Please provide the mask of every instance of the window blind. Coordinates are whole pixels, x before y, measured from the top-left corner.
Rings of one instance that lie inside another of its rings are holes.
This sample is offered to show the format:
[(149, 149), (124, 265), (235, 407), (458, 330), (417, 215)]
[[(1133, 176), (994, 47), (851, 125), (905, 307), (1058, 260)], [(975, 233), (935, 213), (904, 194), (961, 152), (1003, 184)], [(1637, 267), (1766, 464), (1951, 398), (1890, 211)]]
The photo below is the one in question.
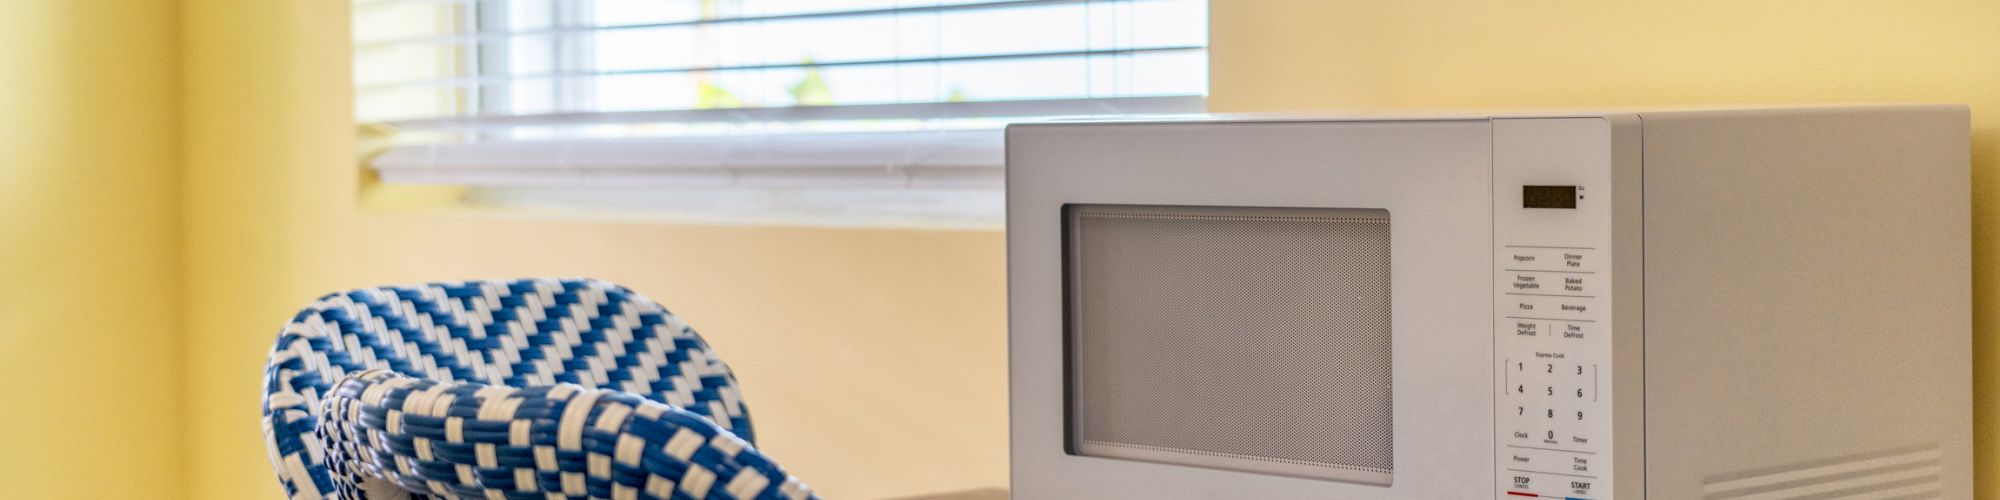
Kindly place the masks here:
[(1201, 112), (1207, 88), (1207, 13), (1205, 0), (356, 0), (352, 16), (356, 121), (389, 134), (395, 146), (369, 162), (385, 181), (504, 186), (836, 186), (996, 189), (1001, 177), (1001, 127), (1008, 121), (1058, 116)]

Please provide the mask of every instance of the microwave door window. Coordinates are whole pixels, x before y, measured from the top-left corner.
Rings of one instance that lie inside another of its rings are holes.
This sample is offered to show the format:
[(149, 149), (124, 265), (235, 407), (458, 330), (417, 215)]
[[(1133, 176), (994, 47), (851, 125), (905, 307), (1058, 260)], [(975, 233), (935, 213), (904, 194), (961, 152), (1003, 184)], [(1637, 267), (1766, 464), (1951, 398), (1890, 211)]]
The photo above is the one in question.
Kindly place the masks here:
[(1354, 209), (1097, 205), (1070, 205), (1065, 208), (1065, 280), (1069, 447), (1074, 454), (1387, 486), (1393, 477), (1390, 275), (1390, 214), (1384, 209)]

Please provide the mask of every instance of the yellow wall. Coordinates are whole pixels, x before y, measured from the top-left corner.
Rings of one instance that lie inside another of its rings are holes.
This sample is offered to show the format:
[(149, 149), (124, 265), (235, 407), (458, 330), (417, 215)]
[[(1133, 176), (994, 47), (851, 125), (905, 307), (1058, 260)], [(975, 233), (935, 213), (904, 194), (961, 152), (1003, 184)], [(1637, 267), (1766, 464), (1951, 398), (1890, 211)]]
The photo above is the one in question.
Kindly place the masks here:
[(1695, 104), (1898, 101), (1956, 102), (1973, 105), (1974, 270), (1976, 422), (1980, 498), (2000, 498), (2000, 345), (1993, 336), (2000, 319), (2000, 187), (2000, 41), (2000, 1), (1980, 0), (1910, 2), (1889, 0), (1695, 0), (1669, 1), (1519, 0), (1220, 0), (1212, 2), (1212, 108), (1225, 111), (1304, 110), (1370, 111), (1406, 108), (1546, 107)]
[[(358, 208), (346, 62), (344, 1), (185, 0), (181, 41), (186, 231), (187, 440), (193, 498), (268, 498), (275, 494), (255, 425), (257, 381), (271, 334), (293, 309), (320, 292), (375, 283), (488, 276), (594, 275), (626, 283), (661, 300), (698, 325), (742, 375), (766, 448), (835, 498), (863, 498), (1005, 482), (1003, 251), (996, 233), (773, 229), (564, 222), (465, 214), (375, 212)], [(1978, 328), (1995, 328), (1994, 165), (2000, 100), (2000, 1), (1923, 2), (1836, 0), (1625, 2), (1569, 0), (1232, 0), (1212, 2), (1214, 105), (1219, 111), (1909, 100), (1966, 102), (1976, 106)], [(1982, 465), (1994, 466), (1994, 421), (1982, 418)], [(1982, 361), (1981, 388), (1992, 388), (2000, 369)], [(1982, 337), (1977, 349), (1992, 360), (2000, 347)], [(1983, 493), (2000, 494), (1994, 475), (1986, 475)], [(0, 222), (28, 218), (7, 207)], [(1980, 406), (1990, 416), (2000, 401), (1989, 397)]]
[(175, 166), (174, 71), (176, 21), (172, 2), (141, 0), (25, 0), (8, 2), (0, 15), (0, 259), (0, 382), (0, 496), (28, 498), (76, 496), (83, 489), (168, 492), (169, 498), (182, 489), (180, 349), (177, 178)]

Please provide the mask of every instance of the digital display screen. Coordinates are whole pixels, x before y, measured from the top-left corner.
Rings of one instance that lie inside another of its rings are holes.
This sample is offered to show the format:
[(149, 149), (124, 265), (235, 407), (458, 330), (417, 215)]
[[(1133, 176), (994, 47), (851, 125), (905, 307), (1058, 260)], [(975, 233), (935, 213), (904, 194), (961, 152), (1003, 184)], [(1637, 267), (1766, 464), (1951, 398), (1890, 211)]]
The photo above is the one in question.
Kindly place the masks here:
[(1577, 186), (1523, 186), (1523, 208), (1575, 209), (1577, 200)]

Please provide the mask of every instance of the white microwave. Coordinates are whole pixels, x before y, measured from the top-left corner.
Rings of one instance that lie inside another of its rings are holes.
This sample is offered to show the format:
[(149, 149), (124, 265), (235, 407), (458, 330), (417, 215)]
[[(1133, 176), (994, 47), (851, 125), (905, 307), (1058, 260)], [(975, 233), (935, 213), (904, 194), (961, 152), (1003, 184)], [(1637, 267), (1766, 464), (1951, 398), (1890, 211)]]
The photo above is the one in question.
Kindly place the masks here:
[(1668, 499), (1971, 498), (1972, 480), (1968, 110), (1957, 106), (1862, 107), (1407, 118), (1164, 118), (1150, 121), (1025, 123), (1006, 131), (1012, 493), (1023, 499)]

